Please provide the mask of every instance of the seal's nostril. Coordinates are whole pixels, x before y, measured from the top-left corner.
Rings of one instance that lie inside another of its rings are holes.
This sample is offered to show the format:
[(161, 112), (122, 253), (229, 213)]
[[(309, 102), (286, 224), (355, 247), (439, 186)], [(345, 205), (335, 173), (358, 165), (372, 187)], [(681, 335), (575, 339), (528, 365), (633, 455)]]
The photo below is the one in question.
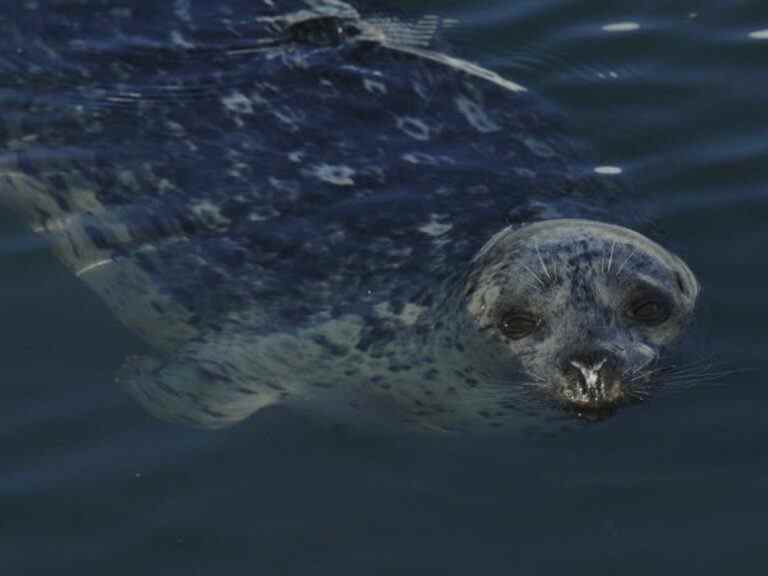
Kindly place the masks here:
[(588, 372), (599, 372), (605, 364), (607, 360), (607, 357), (604, 357), (603, 359), (592, 365), (575, 360), (571, 360), (570, 364), (576, 368), (584, 374)]
[(605, 373), (614, 370), (617, 365), (621, 364), (621, 357), (613, 352), (609, 347), (598, 347), (578, 350), (569, 354), (563, 358), (561, 365), (561, 370), (565, 373), (570, 373), (576, 371), (582, 374), (589, 372), (601, 372)]
[(578, 360), (571, 360), (570, 365), (576, 369), (579, 384), (583, 391), (588, 390), (592, 392), (599, 391), (602, 387), (600, 371), (605, 364), (607, 358), (603, 358), (602, 360), (590, 365)]

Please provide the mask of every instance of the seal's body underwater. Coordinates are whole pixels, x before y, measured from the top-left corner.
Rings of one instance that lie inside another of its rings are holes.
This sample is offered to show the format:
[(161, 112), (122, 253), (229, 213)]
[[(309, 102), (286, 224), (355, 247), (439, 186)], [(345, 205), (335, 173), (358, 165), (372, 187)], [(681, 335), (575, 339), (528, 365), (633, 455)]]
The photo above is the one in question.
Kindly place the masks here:
[[(383, 416), (433, 429), (511, 427), (523, 422), (523, 414), (565, 404), (580, 413), (602, 414), (644, 392), (659, 356), (682, 334), (699, 293), (696, 279), (683, 262), (637, 232), (593, 220), (614, 200), (615, 185), (594, 174), (576, 143), (561, 134), (559, 117), (522, 87), (487, 70), (429, 48), (428, 39), (440, 22), (430, 18), (408, 26), (387, 18), (365, 19), (343, 2), (308, 0), (235, 26), (230, 17), (200, 2), (169, 16), (94, 10), (73, 17), (41, 2), (40, 14), (14, 19), (19, 29), (5, 35), (12, 54), (30, 18), (45, 22), (45, 37), (13, 63), (21, 76), (47, 65), (50, 94), (38, 90), (18, 108), (23, 121), (4, 128), (15, 159), (3, 168), (1, 198), (51, 241), (54, 251), (157, 351), (154, 355), (129, 361), (120, 376), (145, 406), (163, 417), (209, 427), (232, 424), (269, 405), (284, 401), (326, 411)], [(97, 40), (104, 34), (121, 39), (105, 55)], [(158, 18), (156, 39), (146, 29), (149, 16)], [(73, 27), (94, 45), (66, 36)]]

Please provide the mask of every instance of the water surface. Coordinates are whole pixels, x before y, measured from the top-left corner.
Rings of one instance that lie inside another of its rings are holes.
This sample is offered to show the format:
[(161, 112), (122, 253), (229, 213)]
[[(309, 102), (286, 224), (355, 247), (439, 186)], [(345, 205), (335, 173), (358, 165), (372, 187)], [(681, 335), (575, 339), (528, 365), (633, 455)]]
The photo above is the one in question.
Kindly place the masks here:
[[(705, 574), (756, 572), (761, 568), (766, 480), (763, 369), (765, 365), (764, 247), (768, 241), (766, 192), (765, 119), (768, 9), (759, 3), (565, 2), (418, 2), (390, 8), (399, 17), (433, 14), (460, 21), (439, 38), (452, 52), (521, 83), (565, 112), (578, 135), (593, 144), (598, 165), (620, 168), (657, 238), (685, 257), (703, 284), (702, 309), (688, 345), (690, 352), (750, 371), (636, 406), (605, 422), (558, 434), (508, 439), (383, 437), (350, 432), (279, 409), (268, 411), (225, 431), (207, 432), (161, 422), (144, 413), (113, 381), (126, 355), (146, 352), (146, 346), (112, 317), (106, 308), (11, 214), (0, 215), (0, 255), (5, 267), (2, 286), (5, 402), (0, 417), (2, 549), (6, 574), (240, 573), (247, 570), (267, 574), (379, 574), (509, 572), (526, 574), (696, 571)], [(53, 87), (66, 93), (67, 60), (56, 70), (20, 77), (12, 66), (41, 48), (32, 28), (13, 44), (28, 50), (4, 56), (2, 97), (13, 111), (28, 93)], [(53, 6), (85, 21), (97, 11), (127, 10), (146, 20), (146, 38), (154, 38), (163, 25), (149, 2), (27, 2), (0, 10), (0, 22), (13, 22), (22, 12)], [(111, 43), (89, 27), (82, 39), (99, 65), (109, 66)], [(7, 152), (27, 124), (56, 118), (5, 117)], [(234, 22), (248, 22), (246, 3), (231, 15)], [(226, 32), (213, 30), (211, 42), (219, 42)], [(374, 9), (386, 13), (386, 3), (377, 2)]]

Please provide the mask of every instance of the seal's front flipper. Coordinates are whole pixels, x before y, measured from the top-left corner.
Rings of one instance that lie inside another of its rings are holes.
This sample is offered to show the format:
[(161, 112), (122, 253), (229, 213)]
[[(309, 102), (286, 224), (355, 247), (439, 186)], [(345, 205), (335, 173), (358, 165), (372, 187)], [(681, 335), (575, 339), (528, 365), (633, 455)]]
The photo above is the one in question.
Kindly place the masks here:
[(236, 366), (226, 361), (218, 361), (209, 357), (195, 357), (202, 352), (199, 345), (191, 345), (165, 359), (143, 356), (129, 358), (117, 374), (117, 379), (147, 411), (163, 420), (184, 423), (203, 428), (220, 428), (235, 424), (262, 408), (275, 403), (280, 397), (279, 391), (252, 381), (245, 381)]

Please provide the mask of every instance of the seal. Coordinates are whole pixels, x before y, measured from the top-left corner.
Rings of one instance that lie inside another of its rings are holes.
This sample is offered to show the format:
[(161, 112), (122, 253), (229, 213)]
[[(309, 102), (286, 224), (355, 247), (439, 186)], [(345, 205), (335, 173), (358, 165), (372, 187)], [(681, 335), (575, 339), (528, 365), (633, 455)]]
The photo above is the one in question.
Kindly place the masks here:
[(578, 219), (554, 219), (526, 226), (517, 230), (505, 229), (489, 241), (477, 256), (464, 289), (473, 349), (490, 351), (500, 369), (497, 379), (510, 370), (504, 357), (516, 359), (532, 385), (578, 413), (600, 416), (611, 412), (618, 403), (643, 397), (653, 367), (662, 353), (682, 335), (692, 316), (699, 292), (698, 281), (684, 262), (645, 236), (623, 227)]
[[(700, 290), (693, 274), (681, 259), (631, 228), (633, 210), (621, 209), (623, 200), (639, 202), (611, 176), (596, 171), (588, 148), (566, 133), (562, 114), (519, 84), (434, 47), (435, 33), (446, 24), (433, 16), (410, 22), (387, 16), (366, 17), (339, 0), (299, 0), (237, 11), (199, 2), (158, 6), (149, 11), (97, 10), (75, 13), (40, 2), (2, 20), (4, 48), (15, 76), (28, 80), (3, 127), (10, 155), (0, 171), (0, 200), (49, 241), (54, 253), (152, 348), (148, 355), (128, 359), (118, 377), (144, 407), (163, 418), (211, 428), (231, 425), (266, 407), (281, 404), (359, 422), (385, 422), (431, 430), (515, 429), (566, 412), (598, 419), (651, 393), (668, 350), (684, 334)], [(47, 92), (36, 80), (45, 69)], [(250, 14), (244, 21), (232, 21), (232, 13)]]

